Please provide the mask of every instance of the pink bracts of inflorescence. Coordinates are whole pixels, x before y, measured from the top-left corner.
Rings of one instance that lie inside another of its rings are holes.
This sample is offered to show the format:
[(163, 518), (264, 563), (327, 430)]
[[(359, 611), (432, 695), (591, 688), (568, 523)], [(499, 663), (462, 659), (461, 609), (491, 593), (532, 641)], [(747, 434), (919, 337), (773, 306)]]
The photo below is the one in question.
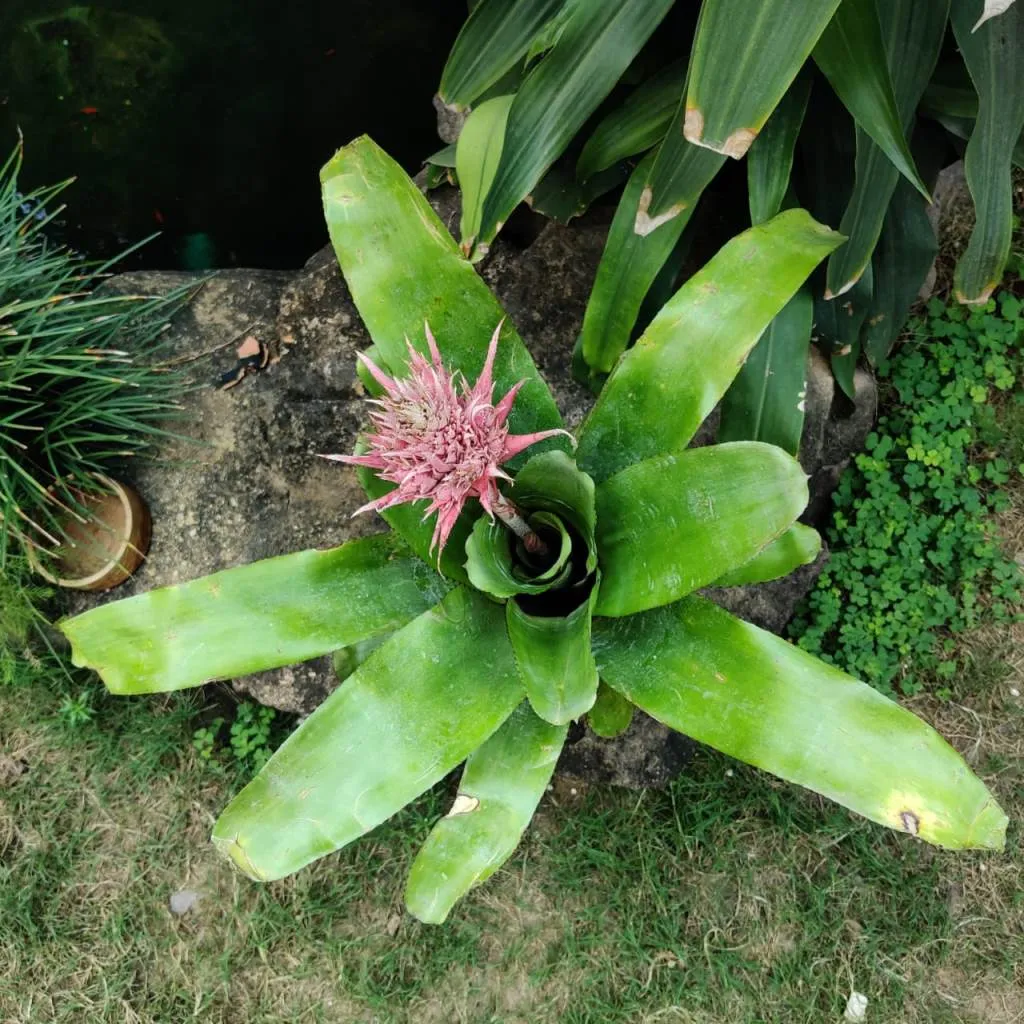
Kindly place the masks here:
[(409, 342), (409, 376), (393, 380), (361, 352), (358, 357), (385, 391), (369, 415), (376, 431), (368, 436), (368, 452), (360, 455), (325, 455), (321, 457), (375, 470), (380, 479), (397, 484), (397, 488), (354, 512), (381, 511), (401, 503), (429, 500), (423, 519), (438, 514), (430, 549), (437, 548), (439, 557), (468, 498), (478, 498), (483, 509), (493, 518), (496, 504), (502, 500), (496, 481), (512, 479), (499, 467), (505, 462), (536, 442), (568, 431), (553, 429), (522, 435), (509, 435), (507, 420), (517, 394), (525, 381), (518, 382), (497, 404), (493, 404), (493, 365), (502, 324), (498, 324), (491, 338), (482, 372), (472, 388), (461, 374), (447, 374), (429, 324), (424, 325), (431, 359), (427, 361)]

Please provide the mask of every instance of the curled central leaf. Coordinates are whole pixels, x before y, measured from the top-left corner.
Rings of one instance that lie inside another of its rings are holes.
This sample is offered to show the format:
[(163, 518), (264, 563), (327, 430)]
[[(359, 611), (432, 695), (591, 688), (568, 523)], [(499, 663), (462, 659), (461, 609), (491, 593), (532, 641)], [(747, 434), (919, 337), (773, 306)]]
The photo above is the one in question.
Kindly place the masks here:
[(501, 326), (500, 322), (491, 337), (482, 373), (472, 387), (459, 374), (448, 374), (428, 323), (424, 328), (431, 358), (429, 362), (408, 343), (410, 376), (402, 379), (389, 378), (366, 354), (358, 356), (385, 392), (370, 417), (377, 431), (368, 437), (369, 450), (364, 454), (323, 456), (329, 459), (374, 469), (381, 479), (397, 484), (396, 489), (362, 506), (355, 514), (421, 500), (430, 501), (423, 518), (438, 514), (430, 548), (440, 554), (468, 498), (475, 497), (490, 516), (498, 515), (531, 544), (532, 533), (498, 489), (497, 479), (511, 479), (499, 466), (536, 442), (567, 431), (554, 429), (511, 436), (506, 423), (522, 381), (516, 384), (497, 404), (493, 404), (493, 367)]

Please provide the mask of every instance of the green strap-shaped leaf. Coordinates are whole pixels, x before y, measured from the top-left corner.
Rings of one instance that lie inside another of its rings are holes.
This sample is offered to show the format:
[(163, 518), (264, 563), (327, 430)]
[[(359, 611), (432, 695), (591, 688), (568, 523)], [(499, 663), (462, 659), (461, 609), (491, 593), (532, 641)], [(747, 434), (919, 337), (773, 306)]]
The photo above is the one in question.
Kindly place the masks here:
[(458, 900), (476, 885), (486, 880), (512, 855), (536, 809), (553, 772), (568, 729), (541, 721), (524, 702), (466, 762), (456, 799), (448, 815), (437, 823), (412, 864), (404, 896), (409, 912), (425, 923), (442, 923)]
[[(904, 129), (909, 132), (917, 106), (937, 63), (945, 34), (950, 0), (932, 0), (923, 4), (913, 0), (887, 0), (877, 7), (896, 106)], [(863, 129), (857, 129), (856, 184), (838, 229), (849, 239), (828, 261), (826, 297), (838, 296), (849, 290), (866, 270), (880, 235), (888, 205), (900, 177), (897, 169), (882, 150)]]
[(799, 76), (789, 88), (751, 147), (747, 159), (748, 181), (748, 199), (752, 224), (759, 224), (776, 215), (782, 208), (790, 183), (796, 141), (804, 119), (812, 81), (809, 74)]
[(472, 245), (476, 256), (491, 242), (516, 206), (526, 197), (621, 76), (671, 6), (673, 0), (590, 0), (574, 4), (554, 46), (527, 76), (516, 95), (509, 117), (501, 163), (483, 206), (480, 233), (476, 239), (463, 238), (463, 246)]
[[(479, 218), (482, 204), (496, 172), (503, 148), (507, 120), (514, 96), (506, 95), (486, 100), (474, 109), (466, 121), (458, 140), (456, 150), (456, 169), (462, 194), (460, 233), (463, 238), (474, 238), (479, 230)], [(468, 254), (468, 250), (464, 245), (462, 250)]]
[[(648, 236), (664, 225), (681, 217), (688, 219), (700, 195), (724, 164), (726, 157), (707, 149), (690, 143), (682, 132), (685, 113), (685, 101), (681, 101), (661, 145), (656, 150), (637, 204), (633, 229), (639, 236)], [(683, 230), (680, 225), (676, 235)]]
[(553, 165), (527, 197), (527, 202), (532, 210), (563, 224), (583, 214), (597, 198), (618, 187), (630, 176), (630, 165), (623, 161), (597, 173), (585, 182), (578, 181), (572, 168), (572, 162), (566, 154)]
[[(401, 373), (408, 360), (405, 338), (426, 355), (424, 321), (429, 322), (449, 370), (459, 372), (473, 382), (482, 369), (491, 334), (505, 314), (485, 283), (460, 253), (455, 242), (414, 183), (395, 161), (364, 135), (339, 151), (321, 171), (325, 215), (336, 255), (359, 312), (390, 372)], [(512, 433), (527, 433), (561, 426), (561, 419), (551, 395), (517, 332), (505, 321), (494, 366), (495, 396), (501, 396), (522, 379), (526, 381), (508, 419)], [(562, 437), (544, 443), (565, 450), (568, 442)]]
[(755, 556), (752, 560), (714, 580), (711, 585), (721, 587), (746, 585), (766, 582), (784, 577), (800, 566), (809, 564), (816, 559), (821, 549), (821, 538), (817, 531), (800, 523), (794, 523), (784, 533)]
[(748, 763), (816, 791), (874, 821), (948, 848), (1003, 848), (1007, 818), (997, 803), (955, 750), (924, 722), (867, 686), (775, 636), (738, 619), (695, 595), (671, 606), (623, 620), (595, 620), (594, 647), (602, 678), (649, 714), (670, 727)]
[(642, 197), (648, 186), (648, 176), (658, 153), (648, 155), (633, 172), (615, 214), (585, 313), (581, 337), (582, 354), (589, 366), (599, 372), (608, 373), (628, 345), (643, 302), (659, 272), (677, 245), (701, 194), (718, 171), (724, 158), (684, 142), (677, 148), (679, 159), (672, 187), (677, 203), (686, 204), (674, 218), (651, 233), (640, 235), (635, 232), (635, 223)]
[(524, 698), (499, 606), (464, 588), (457, 588), (435, 608), (411, 622), (380, 647), (286, 740), (258, 775), (229, 804), (214, 827), (213, 842), (248, 875), (263, 882), (280, 878), (342, 847), (378, 825), (446, 775), (493, 734)]
[(810, 288), (804, 285), (771, 322), (741, 368), (722, 401), (718, 441), (754, 440), (776, 445), (793, 455), (798, 454), (806, 406), (806, 372), (812, 325), (814, 304)]
[(835, 299), (815, 298), (815, 313), (814, 338), (829, 355), (836, 380), (849, 398), (854, 399), (854, 375), (861, 348), (861, 332), (873, 300), (873, 268), (869, 265), (867, 270), (847, 293)]
[(620, 359), (580, 432), (577, 462), (597, 483), (636, 461), (686, 448), (700, 424), (726, 391), (753, 345), (818, 263), (841, 242), (843, 237), (816, 222), (804, 210), (789, 210), (733, 239), (698, 273), (690, 278), (655, 318), (635, 346)]
[(967, 247), (955, 270), (954, 288), (958, 302), (985, 303), (999, 283), (1006, 267), (1012, 239), (1012, 164), (1014, 147), (1024, 128), (1024, 6), (1016, 4), (998, 18), (986, 22), (974, 31), (980, 8), (979, 0), (953, 0), (951, 14), (954, 33), (979, 97), (978, 117), (965, 153), (965, 175), (975, 205), (976, 222)]
[(814, 49), (815, 61), (860, 127), (869, 134), (903, 175), (928, 199), (928, 192), (915, 167), (904, 131), (889, 72), (876, 0), (843, 0)]
[(451, 586), (391, 534), (356, 540), (330, 550), (310, 550), (264, 560), (103, 605), (58, 624), (71, 643), (73, 664), (96, 670), (113, 693), (132, 694), (174, 690), (308, 660), (402, 626), (437, 603)]
[[(427, 352), (424, 322), (429, 322), (450, 372), (459, 371), (469, 380), (475, 380), (482, 369), (491, 333), (504, 318), (503, 310), (481, 278), (460, 253), (451, 236), (408, 175), (365, 135), (339, 151), (321, 172), (324, 208), (332, 243), (353, 298), (387, 370), (400, 375), (408, 363), (406, 337), (422, 352)], [(521, 434), (562, 426), (552, 395), (515, 330), (505, 320), (494, 365), (495, 395), (500, 396), (525, 379), (508, 419), (511, 432)], [(433, 517), (424, 523), (421, 510), (407, 506), (389, 510), (383, 517), (425, 559), (434, 527)], [(474, 508), (462, 518), (441, 562), (445, 574), (464, 580), (460, 565), (462, 548), (469, 531)], [(391, 485), (366, 485), (370, 474), (360, 474), (368, 494), (374, 498), (391, 489)], [(550, 448), (567, 448), (568, 442), (560, 436), (541, 443)], [(514, 468), (526, 461), (521, 455), (509, 463)]]
[(685, 135), (690, 141), (736, 159), (744, 155), (787, 90), (839, 6), (839, 0), (733, 0), (703, 0), (694, 47), (685, 116)]
[(612, 739), (626, 731), (631, 723), (633, 715), (633, 705), (617, 691), (602, 681), (599, 685), (596, 700), (587, 717), (588, 724), (595, 734), (606, 739)]
[[(937, 251), (937, 238), (924, 200), (904, 179), (900, 179), (889, 205), (881, 236), (873, 256), (873, 291), (870, 307), (861, 332), (862, 345), (869, 361), (876, 365), (885, 359), (898, 337), (934, 261)], [(946, 156), (946, 142), (941, 129), (921, 121), (914, 136), (915, 155), (928, 183), (933, 182)]]
[(660, 142), (664, 136), (680, 103), (685, 85), (687, 66), (686, 61), (677, 61), (664, 68), (641, 85), (620, 105), (603, 118), (585, 144), (576, 165), (576, 176), (582, 181), (626, 158), (642, 153)]
[(633, 465), (597, 486), (599, 564), (604, 575), (596, 609), (598, 616), (622, 616), (672, 602), (744, 565), (790, 527), (806, 506), (808, 498), (807, 477), (797, 461), (777, 447), (756, 442), (740, 442), (676, 452)]
[(592, 586), (589, 597), (567, 615), (532, 614), (529, 609), (529, 598), (511, 599), (506, 604), (507, 628), (525, 690), (534, 712), (547, 722), (560, 726), (579, 718), (593, 706), (598, 686), (598, 676), (591, 649), (591, 622), (600, 581)]
[(504, 0), (481, 0), (473, 10), (460, 32), (450, 53), (442, 75), (438, 94), (445, 104), (456, 107), (464, 107), (475, 102), (489, 87), (500, 79), (523, 56), (536, 36), (563, 6), (564, 0), (516, 0), (515, 4)]

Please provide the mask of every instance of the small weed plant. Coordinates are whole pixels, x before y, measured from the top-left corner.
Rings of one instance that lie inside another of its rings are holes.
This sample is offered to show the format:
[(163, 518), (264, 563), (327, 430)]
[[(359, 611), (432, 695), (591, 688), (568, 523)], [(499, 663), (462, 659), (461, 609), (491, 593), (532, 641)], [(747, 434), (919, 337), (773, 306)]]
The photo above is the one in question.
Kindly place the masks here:
[[(1024, 338), (1024, 303), (1008, 292), (976, 309), (931, 300), (923, 318), (911, 327), (913, 335), (879, 371), (895, 398), (836, 490), (834, 523), (828, 535), (833, 555), (792, 628), (801, 646), (852, 673), (872, 681), (882, 692), (912, 694), (934, 679), (942, 696), (951, 693), (941, 681), (953, 678), (960, 669), (952, 636), (990, 620), (1006, 621), (1021, 596), (1021, 571), (994, 539), (990, 517), (1006, 508), (1005, 484), (1024, 470), (1001, 418), (1021, 419), (1021, 395), (1014, 392), (1022, 371), (1021, 343)], [(1001, 417), (996, 409), (1007, 409), (1014, 415)]]
[(228, 730), (228, 741), (226, 745), (221, 742), (226, 719), (221, 716), (215, 717), (206, 726), (196, 729), (193, 734), (193, 746), (201, 758), (206, 761), (221, 760), (235, 765), (249, 774), (259, 771), (269, 759), (276, 744), (272, 736), (276, 713), (274, 709), (250, 702), (242, 702), (237, 707), (234, 718)]

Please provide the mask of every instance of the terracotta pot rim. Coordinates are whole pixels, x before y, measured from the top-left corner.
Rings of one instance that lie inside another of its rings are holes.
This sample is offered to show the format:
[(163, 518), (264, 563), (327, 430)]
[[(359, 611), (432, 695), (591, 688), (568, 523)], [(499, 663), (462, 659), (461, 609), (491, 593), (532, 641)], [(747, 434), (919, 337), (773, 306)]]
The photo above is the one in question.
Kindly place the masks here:
[(126, 535), (120, 538), (120, 545), (116, 554), (96, 571), (86, 576), (60, 577), (45, 568), (37, 554), (37, 545), (31, 542), (27, 543), (27, 553), (29, 562), (34, 571), (49, 583), (66, 589), (89, 590), (108, 589), (119, 584), (131, 576), (144, 559), (148, 549), (150, 528), (148, 510), (141, 497), (130, 484), (124, 483), (98, 472), (88, 474), (99, 482), (118, 498), (127, 528)]

